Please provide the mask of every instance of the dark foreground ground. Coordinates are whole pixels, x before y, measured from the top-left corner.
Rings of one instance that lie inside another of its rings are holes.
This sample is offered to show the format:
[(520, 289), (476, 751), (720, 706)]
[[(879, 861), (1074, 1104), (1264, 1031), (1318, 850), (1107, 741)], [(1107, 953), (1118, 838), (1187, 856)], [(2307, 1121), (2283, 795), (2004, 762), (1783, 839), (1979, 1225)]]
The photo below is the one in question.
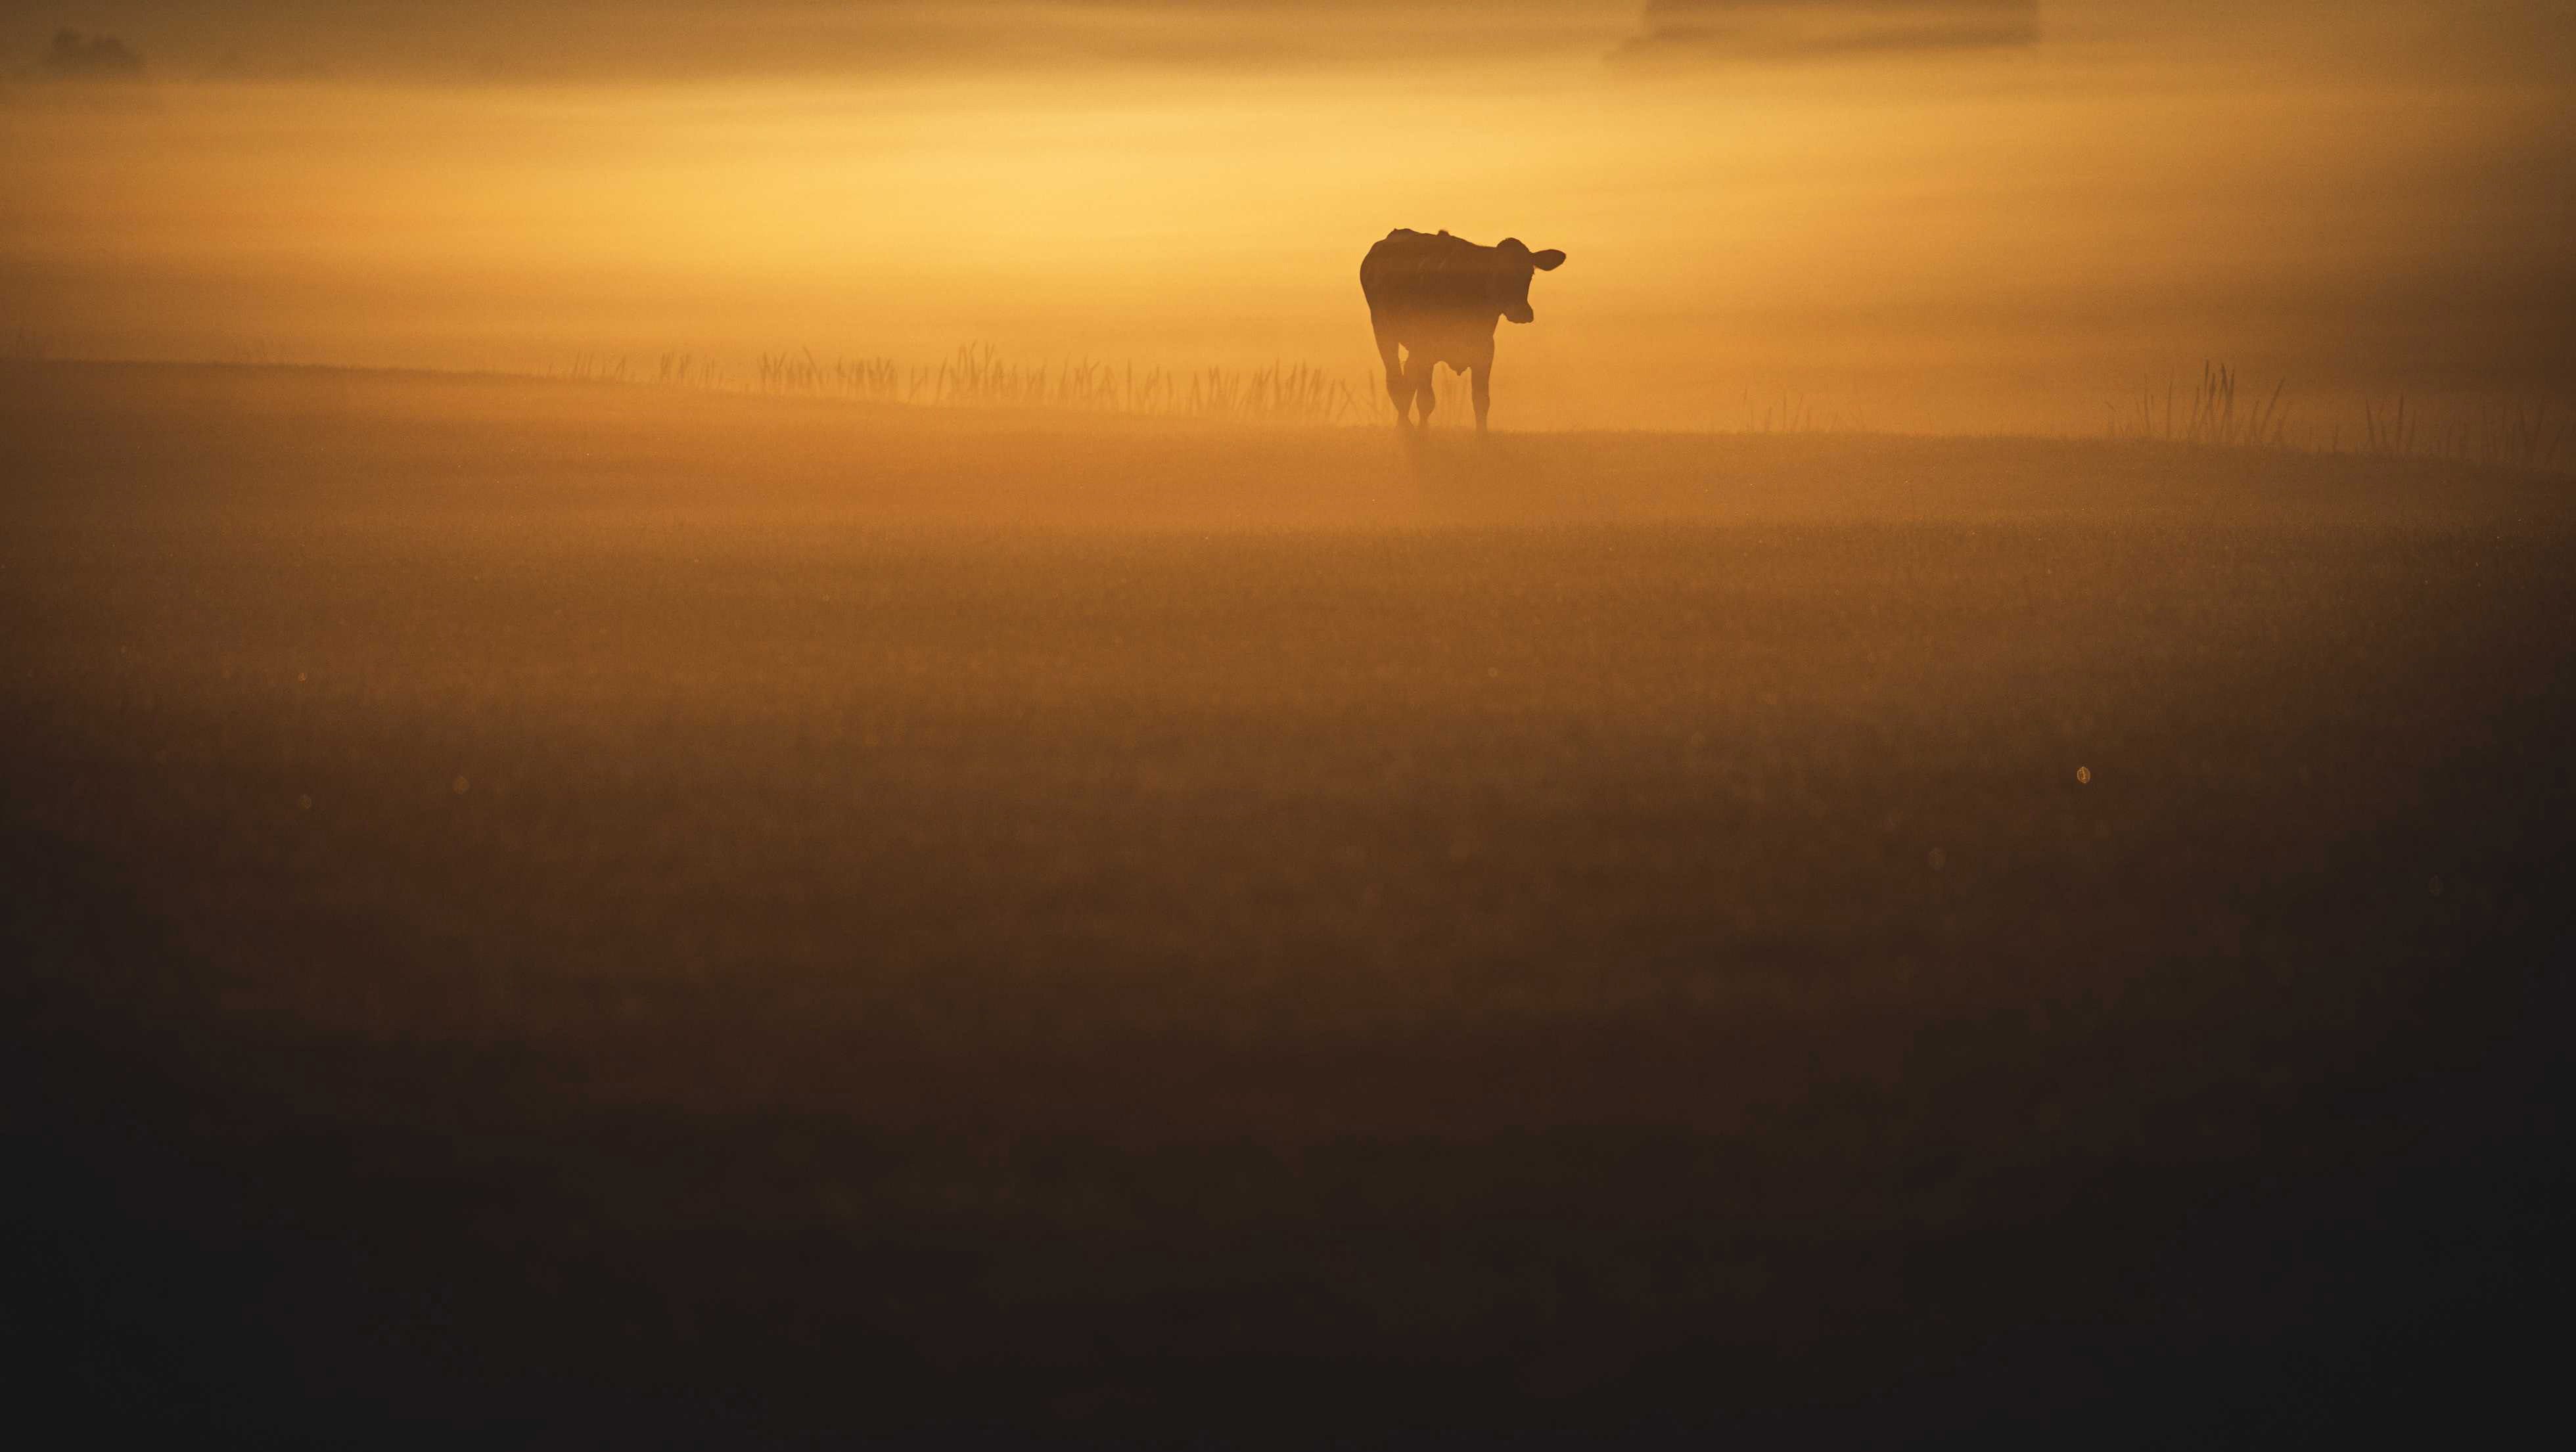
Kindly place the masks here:
[(2576, 835), (2576, 485), (2438, 466), (2029, 441), (1452, 437), (1411, 458), (1381, 436), (1196, 433), (483, 380), (54, 365), (0, 379), (0, 931), (6, 934), (6, 1357), (14, 1380), (108, 1428), (157, 1426), (192, 1445), (725, 1445), (860, 1437), (1372, 1445), (1751, 1433), (1756, 1442), (2272, 1443), (2298, 1431), (2473, 1433), (2539, 1407), (2563, 1369), (2568, 870)]

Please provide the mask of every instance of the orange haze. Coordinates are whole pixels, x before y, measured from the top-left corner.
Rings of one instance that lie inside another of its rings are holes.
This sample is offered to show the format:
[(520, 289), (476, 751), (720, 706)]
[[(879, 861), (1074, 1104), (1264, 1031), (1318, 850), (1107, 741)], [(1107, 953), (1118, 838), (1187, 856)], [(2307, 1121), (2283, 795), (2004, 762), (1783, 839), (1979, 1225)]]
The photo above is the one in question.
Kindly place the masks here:
[[(646, 39), (532, 76), (444, 61), (462, 50), (351, 27), (327, 75), (237, 79), (206, 23), (134, 5), (121, 33), (147, 65), (117, 84), (26, 72), (0, 92), (0, 321), (16, 348), (82, 356), (232, 358), (536, 370), (683, 348), (725, 367), (780, 347), (928, 362), (971, 340), (1033, 362), (1069, 357), (1181, 365), (1307, 360), (1360, 378), (1373, 364), (1354, 271), (1367, 243), (1397, 225), (1566, 249), (1572, 260), (1533, 289), (1536, 325), (1504, 329), (1497, 422), (1740, 428), (1778, 404), (1887, 428), (2093, 430), (2109, 402), (2215, 356), (2310, 403), (2406, 394), (2567, 399), (2576, 319), (2576, 50), (2549, 6), (2044, 5), (2029, 43), (1770, 51), (1651, 44), (1660, 13), (1627, 6), (1509, 6), (1475, 34), (1428, 10), (1390, 28), (1386, 45), (1326, 43), (1365, 13), (1346, 6), (1016, 8), (1079, 20), (1082, 40), (1003, 46), (936, 29), (881, 65), (862, 46), (758, 49), (741, 25), (672, 1)], [(0, 38), (39, 55), (52, 20)]]

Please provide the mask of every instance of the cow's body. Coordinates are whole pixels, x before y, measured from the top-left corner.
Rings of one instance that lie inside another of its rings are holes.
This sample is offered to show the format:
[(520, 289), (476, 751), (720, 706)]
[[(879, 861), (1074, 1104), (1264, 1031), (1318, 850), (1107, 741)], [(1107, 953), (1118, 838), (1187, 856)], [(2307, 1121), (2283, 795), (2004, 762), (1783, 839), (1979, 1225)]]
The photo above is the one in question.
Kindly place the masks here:
[(1534, 253), (1515, 238), (1487, 248), (1441, 232), (1433, 235), (1397, 228), (1372, 247), (1361, 264), (1360, 277), (1398, 426), (1411, 426), (1410, 411), (1417, 406), (1425, 426), (1436, 405), (1431, 370), (1440, 363), (1471, 374), (1477, 429), (1484, 431), (1489, 406), (1495, 330), (1502, 318), (1525, 324), (1534, 318), (1526, 296), (1533, 272), (1560, 266), (1565, 254), (1552, 250)]

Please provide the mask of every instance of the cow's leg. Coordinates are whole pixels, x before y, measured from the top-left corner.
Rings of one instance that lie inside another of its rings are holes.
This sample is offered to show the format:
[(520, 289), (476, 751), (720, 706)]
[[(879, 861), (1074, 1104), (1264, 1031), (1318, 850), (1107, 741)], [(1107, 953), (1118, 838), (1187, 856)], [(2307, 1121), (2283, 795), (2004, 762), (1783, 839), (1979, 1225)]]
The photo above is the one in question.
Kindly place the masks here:
[(1480, 437), (1486, 433), (1490, 399), (1490, 386), (1491, 360), (1487, 359), (1478, 362), (1472, 367), (1471, 388), (1476, 430)]
[(1434, 376), (1437, 362), (1426, 354), (1417, 351), (1407, 360), (1409, 377), (1415, 402), (1418, 406), (1421, 424), (1426, 429), (1437, 406)]
[(1396, 427), (1408, 427), (1415, 421), (1405, 415), (1414, 400), (1414, 385), (1404, 377), (1404, 364), (1396, 360), (1396, 340), (1381, 330), (1378, 334), (1378, 359), (1386, 363), (1386, 403), (1396, 406)]
[(1386, 391), (1395, 414), (1395, 422), (1400, 428), (1410, 426), (1409, 409), (1412, 393), (1412, 387), (1399, 360), (1398, 343), (1391, 331), (1377, 321), (1373, 314), (1372, 323), (1377, 347), (1384, 369)]

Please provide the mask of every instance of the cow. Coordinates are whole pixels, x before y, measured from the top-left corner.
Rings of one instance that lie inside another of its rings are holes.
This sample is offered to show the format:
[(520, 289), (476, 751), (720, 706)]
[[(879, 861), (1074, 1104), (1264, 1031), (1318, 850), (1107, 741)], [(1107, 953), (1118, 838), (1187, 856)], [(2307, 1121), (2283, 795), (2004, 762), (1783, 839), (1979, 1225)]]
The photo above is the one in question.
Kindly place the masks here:
[(1527, 293), (1534, 271), (1554, 270), (1566, 260), (1562, 250), (1532, 251), (1516, 237), (1485, 247), (1440, 231), (1435, 236), (1398, 228), (1372, 246), (1361, 264), (1360, 278), (1398, 427), (1412, 428), (1410, 409), (1417, 406), (1425, 427), (1436, 407), (1432, 369), (1439, 363), (1470, 374), (1478, 434), (1486, 431), (1496, 325), (1501, 317), (1523, 325), (1534, 320)]

